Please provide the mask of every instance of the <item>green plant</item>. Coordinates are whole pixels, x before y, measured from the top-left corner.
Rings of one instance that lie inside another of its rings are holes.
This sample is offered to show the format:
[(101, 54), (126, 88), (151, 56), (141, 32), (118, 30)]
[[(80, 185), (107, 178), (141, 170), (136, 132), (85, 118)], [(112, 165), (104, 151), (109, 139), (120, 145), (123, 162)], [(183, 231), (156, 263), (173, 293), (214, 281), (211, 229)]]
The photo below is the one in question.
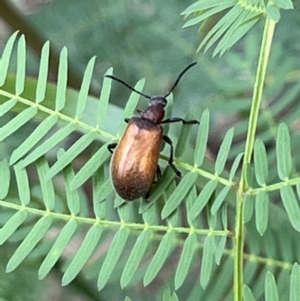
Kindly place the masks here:
[[(42, 51), (38, 79), (27, 78), (25, 72), (26, 54), (25, 39), (22, 35), (16, 43), (17, 33), (11, 36), (2, 55), (0, 70), (1, 160), (0, 170), (1, 244), (9, 239), (21, 243), (8, 261), (6, 271), (13, 271), (22, 263), (27, 255), (43, 258), (38, 272), (40, 280), (44, 278), (57, 262), (62, 261), (64, 274), (61, 283), (67, 286), (81, 271), (95, 282), (99, 290), (110, 285), (109, 280), (113, 278), (124, 288), (134, 283), (148, 285), (155, 280), (155, 294), (146, 288), (144, 301), (150, 293), (149, 300), (258, 300), (264, 298), (268, 300), (298, 300), (300, 274), (298, 249), (300, 212), (298, 201), (300, 194), (299, 160), (297, 154), (299, 135), (295, 124), (299, 115), (299, 109), (295, 100), (299, 92), (300, 84), (281, 76), (267, 83), (266, 73), (276, 23), (281, 9), (293, 8), (291, 1), (248, 1), (200, 1), (186, 9), (184, 15), (192, 17), (185, 26), (205, 21), (200, 30), (206, 35), (200, 46), (208, 49), (217, 42), (213, 55), (222, 54), (245, 34), (258, 20), (265, 21), (252, 101), (247, 103), (247, 93), (231, 90), (231, 97), (242, 103), (242, 108), (229, 107), (239, 115), (237, 128), (226, 130), (214, 164), (204, 158), (209, 137), (210, 117), (209, 110), (203, 110), (193, 152), (185, 147), (191, 135), (188, 128), (182, 127), (177, 143), (175, 163), (187, 174), (177, 183), (171, 170), (166, 168), (160, 183), (155, 187), (149, 203), (141, 202), (125, 203), (114, 194), (107, 166), (110, 155), (106, 148), (107, 143), (117, 139), (124, 129), (124, 122), (117, 128), (116, 121), (133, 115), (139, 98), (135, 93), (131, 94), (124, 112), (108, 104), (112, 81), (104, 78), (99, 101), (88, 95), (95, 59), (91, 59), (85, 71), (80, 91), (67, 89), (67, 50), (63, 49), (60, 56), (57, 86), (47, 82), (49, 43), (45, 44)], [(61, 254), (74, 237), (81, 235), (87, 232), (70, 260)], [(15, 146), (14, 140), (19, 128), (37, 122), (36, 128), (30, 128), (21, 145)], [(97, 140), (96, 150), (80, 168), (76, 159)], [(8, 72), (13, 46), (17, 43), (17, 69), (15, 75)], [(75, 131), (80, 133), (80, 138), (69, 147), (58, 145)], [(86, 182), (92, 179), (92, 197), (88, 198), (83, 192)], [(101, 246), (106, 248), (105, 255), (94, 252)], [(59, 229), (59, 235), (48, 237), (52, 229)], [(134, 86), (138, 90), (143, 90), (143, 79)], [(278, 67), (287, 69), (291, 66), (287, 60)], [(281, 96), (269, 101), (274, 95), (274, 90)], [(175, 268), (167, 260), (176, 260)], [(113, 74), (111, 67), (106, 74)]]

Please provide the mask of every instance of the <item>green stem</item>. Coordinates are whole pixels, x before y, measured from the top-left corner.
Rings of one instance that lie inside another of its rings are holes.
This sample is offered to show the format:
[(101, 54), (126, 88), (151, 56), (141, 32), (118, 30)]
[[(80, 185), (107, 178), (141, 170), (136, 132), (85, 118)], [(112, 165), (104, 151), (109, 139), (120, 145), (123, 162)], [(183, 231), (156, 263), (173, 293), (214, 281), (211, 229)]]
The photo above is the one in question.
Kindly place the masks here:
[(244, 243), (244, 202), (244, 194), (248, 187), (245, 178), (247, 165), (250, 164), (253, 151), (256, 130), (260, 106), (261, 105), (262, 95), (266, 72), (270, 51), (275, 28), (275, 22), (267, 17), (266, 19), (261, 47), (254, 88), (247, 135), (244, 157), (243, 164), (243, 170), (237, 194), (236, 219), (235, 239), (234, 274), (234, 301), (243, 301), (243, 259), (244, 255), (243, 251)]
[(252, 100), (252, 105), (251, 109), (246, 142), (244, 158), (244, 164), (250, 163), (253, 150), (254, 141), (258, 118), (262, 97), (263, 87), (264, 85), (267, 66), (268, 61), (272, 42), (276, 23), (267, 17), (264, 29), (262, 43), (260, 51), (260, 55), (257, 69), (256, 78)]

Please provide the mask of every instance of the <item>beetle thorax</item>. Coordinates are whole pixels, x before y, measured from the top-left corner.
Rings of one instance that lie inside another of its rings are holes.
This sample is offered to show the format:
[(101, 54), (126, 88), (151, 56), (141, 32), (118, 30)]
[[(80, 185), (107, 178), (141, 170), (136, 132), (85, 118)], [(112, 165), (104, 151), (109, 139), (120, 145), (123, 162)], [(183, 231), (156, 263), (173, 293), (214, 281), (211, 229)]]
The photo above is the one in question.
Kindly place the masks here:
[(151, 97), (148, 108), (143, 112), (142, 117), (148, 120), (154, 122), (152, 123), (159, 124), (163, 119), (165, 114), (164, 109), (164, 108), (167, 104), (167, 101), (165, 97), (161, 96), (156, 96), (152, 98)]
[(159, 124), (163, 119), (165, 114), (163, 106), (159, 105), (151, 105), (143, 112), (142, 117), (148, 120), (154, 122), (152, 123)]

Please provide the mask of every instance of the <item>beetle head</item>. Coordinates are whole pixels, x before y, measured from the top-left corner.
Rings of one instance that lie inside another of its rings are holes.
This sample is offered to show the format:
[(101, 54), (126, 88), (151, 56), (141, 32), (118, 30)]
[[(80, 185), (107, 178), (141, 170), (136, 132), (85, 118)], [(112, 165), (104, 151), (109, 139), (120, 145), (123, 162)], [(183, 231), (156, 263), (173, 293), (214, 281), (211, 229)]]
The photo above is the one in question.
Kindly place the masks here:
[(158, 106), (165, 107), (167, 105), (167, 101), (165, 97), (161, 96), (156, 96), (152, 98), (151, 99), (149, 103), (149, 106)]

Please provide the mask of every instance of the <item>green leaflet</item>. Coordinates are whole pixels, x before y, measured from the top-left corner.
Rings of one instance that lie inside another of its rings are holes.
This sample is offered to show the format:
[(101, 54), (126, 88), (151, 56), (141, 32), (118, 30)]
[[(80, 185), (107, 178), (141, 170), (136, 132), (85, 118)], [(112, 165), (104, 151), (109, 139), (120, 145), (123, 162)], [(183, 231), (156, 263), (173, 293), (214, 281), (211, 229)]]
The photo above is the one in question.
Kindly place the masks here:
[(11, 179), (10, 175), (10, 171), (7, 160), (4, 160), (0, 161), (0, 184), (1, 182), (0, 189), (0, 199), (4, 199), (8, 193), (10, 184), (10, 179)]
[(20, 113), (15, 117), (3, 126), (0, 129), (0, 141), (2, 141), (16, 131), (22, 126), (34, 117), (37, 113), (37, 108), (35, 107), (29, 107)]
[(266, 275), (265, 282), (265, 300), (268, 301), (279, 301), (279, 298), (276, 284), (274, 276), (271, 272), (268, 271)]
[(179, 205), (183, 200), (186, 195), (192, 186), (195, 182), (197, 178), (197, 174), (192, 172), (191, 172), (185, 176), (181, 181), (177, 188), (174, 191), (169, 198), (168, 202), (165, 205), (161, 214), (162, 218), (163, 219), (169, 216)]
[(105, 285), (109, 279), (109, 278), (115, 267), (120, 256), (124, 249), (129, 234), (128, 229), (124, 228), (120, 228), (116, 234), (115, 235), (111, 243), (102, 266), (98, 277), (97, 286), (100, 291)]
[(129, 257), (123, 270), (120, 282), (121, 283), (121, 287), (124, 287), (128, 285), (133, 276), (141, 262), (142, 259), (151, 240), (152, 236), (151, 233), (152, 234), (150, 230), (144, 230), (139, 236), (136, 241), (133, 247)]
[(12, 216), (0, 230), (0, 245), (2, 245), (6, 240), (10, 238), (17, 229), (23, 223), (27, 216), (27, 212), (25, 211), (19, 211)]
[(14, 151), (10, 158), (10, 165), (14, 164), (16, 162), (22, 157), (34, 146), (45, 137), (45, 136), (53, 127), (57, 122), (59, 118), (55, 115), (51, 115), (46, 118), (46, 119), (42, 121), (24, 142), (15, 150)]
[(186, 238), (178, 264), (175, 275), (175, 287), (177, 291), (182, 285), (185, 279), (187, 278), (190, 267), (192, 263), (193, 255), (197, 246), (197, 237), (195, 233), (190, 233), (188, 237)]
[(291, 150), (290, 142), (290, 138), (287, 126), (283, 123), (279, 125), (277, 138), (276, 142), (276, 146), (277, 166), (278, 174), (281, 180), (286, 180), (290, 175), (292, 167)]
[(300, 269), (299, 264), (295, 263), (294, 264), (291, 272), (290, 289), (290, 301), (296, 301), (300, 294), (300, 288), (299, 284), (300, 280)]
[(257, 229), (261, 236), (266, 230), (268, 225), (269, 207), (269, 196), (267, 192), (265, 191), (259, 191), (259, 192), (256, 197), (255, 204), (255, 209), (256, 225)]
[(62, 280), (62, 284), (63, 286), (69, 284), (77, 275), (91, 256), (94, 250), (98, 244), (102, 231), (102, 227), (96, 224), (91, 227), (87, 233), (83, 241), (76, 254), (67, 268), (65, 272)]
[(212, 235), (208, 235), (205, 239), (203, 249), (202, 261), (200, 277), (200, 282), (202, 287), (205, 288), (207, 285), (211, 276), (212, 271), (214, 262), (215, 262), (215, 254), (216, 250), (215, 237)]
[(58, 75), (57, 84), (56, 94), (55, 105), (55, 110), (58, 111), (62, 110), (64, 108), (66, 100), (67, 77), (68, 67), (68, 63), (67, 56), (68, 56), (66, 47), (64, 47), (61, 52), (60, 54), (59, 65)]
[(162, 239), (157, 250), (152, 259), (146, 271), (143, 282), (145, 286), (151, 283), (158, 273), (162, 267), (167, 258), (171, 251), (174, 247), (175, 237), (175, 232), (171, 231), (165, 234)]
[(70, 163), (85, 149), (94, 141), (97, 135), (96, 132), (89, 132), (81, 137), (65, 152), (59, 158), (51, 168), (47, 174), (47, 178), (51, 178), (54, 176)]
[(9, 66), (10, 59), (13, 48), (16, 38), (18, 34), (18, 31), (16, 31), (9, 39), (6, 44), (0, 61), (0, 71), (1, 69), (0, 76), (0, 85), (1, 87), (4, 83), (6, 79)]
[(30, 232), (22, 242), (17, 249), (10, 259), (8, 263), (6, 268), (6, 272), (10, 272), (17, 268), (25, 258), (33, 249), (40, 240), (44, 237), (46, 233), (49, 229), (52, 223), (52, 218), (49, 216), (44, 216), (36, 223)]
[(41, 56), (39, 70), (36, 92), (36, 102), (39, 103), (43, 101), (45, 97), (46, 91), (47, 81), (48, 71), (48, 67), (50, 48), (50, 43), (48, 40), (44, 45), (41, 52)]
[(26, 63), (26, 49), (25, 38), (23, 34), (18, 41), (17, 54), (17, 65), (16, 80), (16, 84), (15, 89), (16, 95), (20, 95), (24, 91), (25, 83), (25, 79), (26, 73), (25, 75)]
[(58, 260), (67, 245), (72, 237), (77, 227), (77, 225), (75, 221), (74, 220), (70, 220), (62, 229), (56, 239), (52, 247), (43, 261), (39, 269), (38, 276), (39, 274), (39, 279), (44, 279)]
[(96, 57), (94, 56), (89, 62), (86, 68), (83, 79), (81, 87), (79, 93), (76, 107), (76, 111), (75, 118), (81, 119), (79, 118), (81, 118), (86, 107), (86, 103), (88, 95), (89, 89), (90, 84), (92, 79), (92, 74), (95, 63)]

